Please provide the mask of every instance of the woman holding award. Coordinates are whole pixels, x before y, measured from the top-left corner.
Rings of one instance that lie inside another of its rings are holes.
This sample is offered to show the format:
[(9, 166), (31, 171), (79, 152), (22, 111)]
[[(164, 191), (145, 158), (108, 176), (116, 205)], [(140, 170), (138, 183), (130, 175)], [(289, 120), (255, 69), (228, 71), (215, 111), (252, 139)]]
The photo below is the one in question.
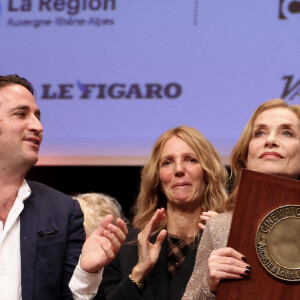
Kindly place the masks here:
[(280, 99), (275, 99), (266, 102), (259, 106), (254, 113), (247, 124), (232, 152), (232, 170), (235, 177), (235, 181), (232, 192), (227, 203), (227, 212), (211, 218), (207, 223), (197, 253), (195, 266), (182, 300), (209, 299), (215, 299), (215, 294), (219, 284), (222, 279), (243, 279), (251, 273), (251, 267), (246, 261), (244, 255), (231, 248), (226, 247), (228, 237), (232, 218), (232, 212), (237, 195), (238, 188), (243, 168), (264, 173), (282, 176), (293, 179), (298, 179), (300, 174), (300, 105), (295, 105), (289, 106), (286, 102)]

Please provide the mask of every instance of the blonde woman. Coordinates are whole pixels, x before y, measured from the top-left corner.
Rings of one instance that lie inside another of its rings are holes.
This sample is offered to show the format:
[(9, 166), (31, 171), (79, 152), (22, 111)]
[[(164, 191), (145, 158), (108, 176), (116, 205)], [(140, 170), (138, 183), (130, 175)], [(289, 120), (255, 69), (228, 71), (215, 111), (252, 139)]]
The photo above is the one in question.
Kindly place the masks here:
[(194, 265), (196, 250), (202, 233), (200, 221), (208, 218), (214, 213), (210, 211), (223, 212), (226, 195), (224, 187), (226, 181), (226, 172), (215, 149), (197, 129), (181, 126), (170, 130), (160, 136), (155, 144), (149, 161), (142, 170), (140, 191), (136, 204), (136, 211), (133, 224), (135, 228), (129, 232), (127, 239), (116, 258), (104, 271), (102, 286), (106, 295), (106, 299), (150, 299), (181, 299)]

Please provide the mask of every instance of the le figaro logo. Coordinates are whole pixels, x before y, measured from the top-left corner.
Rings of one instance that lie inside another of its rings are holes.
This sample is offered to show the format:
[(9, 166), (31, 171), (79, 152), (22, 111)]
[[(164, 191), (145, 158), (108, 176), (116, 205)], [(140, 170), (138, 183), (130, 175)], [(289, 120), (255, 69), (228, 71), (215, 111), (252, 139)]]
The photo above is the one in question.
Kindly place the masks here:
[(279, 19), (284, 20), (292, 19), (296, 19), (300, 20), (300, 1), (290, 0), (279, 0)]
[(100, 100), (161, 100), (165, 99), (174, 100), (178, 98), (182, 95), (182, 86), (178, 83), (173, 82), (164, 84), (158, 83), (147, 83), (143, 84), (135, 83), (110, 83), (112, 84), (104, 83), (84, 83), (78, 80), (74, 83), (63, 83), (55, 84), (47, 83), (41, 84), (40, 100), (90, 100), (88, 99)]
[(103, 25), (114, 25), (114, 19), (110, 18), (100, 18), (98, 13), (102, 13), (102, 17), (106, 13), (115, 11), (117, 8), (117, 0), (7, 0), (7, 26), (19, 27), (22, 26), (38, 28), (44, 26), (58, 25), (75, 26), (94, 25), (98, 26)]

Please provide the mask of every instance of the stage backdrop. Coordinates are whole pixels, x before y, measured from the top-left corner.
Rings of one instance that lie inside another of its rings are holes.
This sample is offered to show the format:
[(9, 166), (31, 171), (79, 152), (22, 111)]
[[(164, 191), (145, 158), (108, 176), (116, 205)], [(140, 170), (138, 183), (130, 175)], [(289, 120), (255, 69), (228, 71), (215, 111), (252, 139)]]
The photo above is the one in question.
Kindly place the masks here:
[(38, 104), (42, 112), (42, 122), (45, 129), (39, 165), (140, 165), (144, 163), (155, 141), (163, 131), (179, 125), (188, 125), (198, 128), (219, 151), (224, 163), (228, 163), (230, 152), (252, 112), (261, 103), (274, 97), (283, 97), (291, 104), (300, 104), (300, 34), (300, 1), (282, 0), (230, 0), (224, 1), (204, 0), (1, 0), (0, 5), (0, 74), (16, 73), (29, 79), (36, 88)]

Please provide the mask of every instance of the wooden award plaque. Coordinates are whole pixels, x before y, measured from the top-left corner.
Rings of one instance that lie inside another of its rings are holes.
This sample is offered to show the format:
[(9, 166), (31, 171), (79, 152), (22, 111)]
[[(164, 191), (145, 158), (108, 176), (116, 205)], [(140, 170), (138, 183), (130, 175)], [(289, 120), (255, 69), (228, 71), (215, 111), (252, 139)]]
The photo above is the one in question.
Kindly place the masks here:
[(300, 181), (265, 174), (247, 170), (243, 170), (228, 241), (229, 246), (244, 254), (252, 268), (250, 276), (244, 279), (236, 280), (222, 280), (217, 291), (217, 300), (296, 300), (300, 299)]

